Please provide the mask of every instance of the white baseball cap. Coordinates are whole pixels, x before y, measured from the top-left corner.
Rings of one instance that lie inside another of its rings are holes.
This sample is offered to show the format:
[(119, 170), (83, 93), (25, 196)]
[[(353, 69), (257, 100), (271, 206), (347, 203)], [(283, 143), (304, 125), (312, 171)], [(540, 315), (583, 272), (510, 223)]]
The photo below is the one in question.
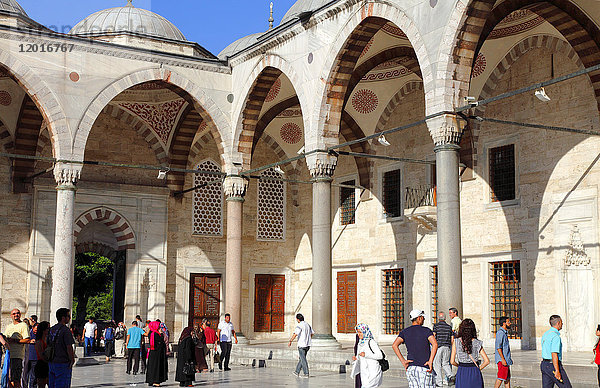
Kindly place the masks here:
[(410, 313), (410, 319), (413, 320), (417, 318), (423, 316), (424, 318), (425, 314), (423, 310), (416, 309), (413, 309)]

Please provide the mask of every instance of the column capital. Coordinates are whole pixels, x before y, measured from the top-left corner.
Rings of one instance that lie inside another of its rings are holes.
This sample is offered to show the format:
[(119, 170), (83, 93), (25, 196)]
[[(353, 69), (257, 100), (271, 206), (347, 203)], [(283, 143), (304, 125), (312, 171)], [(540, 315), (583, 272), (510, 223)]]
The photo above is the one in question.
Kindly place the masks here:
[(436, 147), (449, 145), (452, 146), (459, 146), (467, 123), (467, 121), (461, 117), (455, 114), (445, 114), (440, 116), (427, 120), (429, 131)]
[(330, 178), (333, 176), (337, 163), (337, 157), (326, 152), (317, 152), (306, 156), (306, 162), (311, 175), (315, 179), (326, 178)]
[(60, 162), (55, 164), (54, 171), (54, 176), (57, 183), (57, 189), (75, 190), (75, 186), (81, 175), (82, 165), (76, 164), (66, 163)]
[(224, 192), (226, 196), (226, 200), (236, 200), (243, 201), (246, 191), (248, 183), (247, 179), (241, 176), (231, 175), (225, 178), (223, 185)]

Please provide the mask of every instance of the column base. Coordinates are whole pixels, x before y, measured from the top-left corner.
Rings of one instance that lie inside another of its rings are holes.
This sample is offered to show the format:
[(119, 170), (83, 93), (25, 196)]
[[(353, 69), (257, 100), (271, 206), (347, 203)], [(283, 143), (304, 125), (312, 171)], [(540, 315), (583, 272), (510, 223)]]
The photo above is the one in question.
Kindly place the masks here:
[(242, 333), (240, 332), (236, 332), (236, 335), (238, 340), (238, 344), (241, 345), (249, 345), (250, 343), (249, 339)]
[(324, 350), (334, 350), (341, 349), (341, 345), (336, 339), (333, 335), (321, 334), (315, 334), (312, 339), (311, 349)]

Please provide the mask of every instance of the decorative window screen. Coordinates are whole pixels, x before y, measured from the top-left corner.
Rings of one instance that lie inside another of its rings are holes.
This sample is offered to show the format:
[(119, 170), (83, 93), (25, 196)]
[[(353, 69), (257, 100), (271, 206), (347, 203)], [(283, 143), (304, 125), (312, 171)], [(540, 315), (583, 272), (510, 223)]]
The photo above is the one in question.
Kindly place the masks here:
[(495, 333), (499, 327), (498, 323), (498, 319), (503, 316), (507, 316), (511, 321), (512, 325), (509, 334), (509, 338), (520, 339), (522, 335), (521, 296), (521, 288), (520, 265), (520, 261), (506, 261), (502, 262), (494, 262), (490, 263), (491, 310), (492, 326), (492, 331)]
[(382, 273), (383, 317), (383, 328), (385, 334), (397, 334), (404, 328), (404, 284), (403, 269), (391, 269), (387, 270), (383, 270)]
[[(199, 188), (193, 192), (193, 234), (208, 236), (222, 236), (222, 218), (223, 196), (222, 183), (218, 182)], [(208, 174), (196, 174), (194, 178), (194, 186), (198, 186), (215, 180), (219, 176)], [(220, 167), (215, 163), (211, 161), (205, 161), (197, 166), (197, 170), (220, 172)]]
[[(340, 203), (341, 215), (340, 219), (341, 225), (347, 225), (355, 223), (355, 187), (340, 187)], [(343, 185), (354, 186), (356, 181), (350, 180), (340, 183)]]
[(264, 171), (261, 175), (261, 179), (258, 181), (257, 218), (257, 240), (270, 240), (281, 241), (285, 239), (285, 214), (286, 192), (285, 182), (281, 180), (284, 176), (272, 168)]
[(402, 196), (401, 177), (400, 169), (386, 172), (383, 175), (383, 200), (384, 214), (386, 218), (400, 217), (402, 214), (402, 204), (401, 200)]
[(430, 266), (431, 276), (430, 290), (431, 294), (431, 312), (432, 322), (437, 322), (438, 318), (437, 313), (438, 315), (438, 266)]
[(492, 202), (511, 200), (516, 198), (515, 167), (515, 153), (514, 144), (489, 149), (489, 174)]

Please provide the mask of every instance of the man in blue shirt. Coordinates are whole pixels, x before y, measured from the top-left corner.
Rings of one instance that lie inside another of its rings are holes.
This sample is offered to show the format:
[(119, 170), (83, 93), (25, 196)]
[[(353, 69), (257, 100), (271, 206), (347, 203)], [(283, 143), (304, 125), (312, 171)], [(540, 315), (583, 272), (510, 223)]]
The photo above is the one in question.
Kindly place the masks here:
[(495, 384), (495, 388), (499, 388), (504, 382), (505, 388), (510, 388), (510, 367), (513, 363), (511, 356), (508, 333), (511, 323), (508, 317), (505, 316), (498, 319), (500, 327), (496, 333), (495, 348), (495, 362), (498, 367), (497, 379)]
[(562, 344), (559, 331), (562, 329), (563, 323), (561, 317), (557, 315), (552, 315), (549, 320), (551, 328), (542, 337), (542, 361), (540, 367), (542, 375), (542, 388), (553, 388), (555, 385), (561, 388), (571, 388), (572, 386), (562, 365)]
[(131, 373), (132, 365), (132, 361), (134, 362), (133, 367), (133, 373), (135, 376), (138, 372), (139, 367), (142, 336), (145, 332), (140, 328), (138, 327), (138, 323), (135, 319), (132, 323), (132, 327), (127, 331), (127, 335), (126, 346), (128, 354), (127, 364), (127, 368), (126, 373), (129, 374)]

